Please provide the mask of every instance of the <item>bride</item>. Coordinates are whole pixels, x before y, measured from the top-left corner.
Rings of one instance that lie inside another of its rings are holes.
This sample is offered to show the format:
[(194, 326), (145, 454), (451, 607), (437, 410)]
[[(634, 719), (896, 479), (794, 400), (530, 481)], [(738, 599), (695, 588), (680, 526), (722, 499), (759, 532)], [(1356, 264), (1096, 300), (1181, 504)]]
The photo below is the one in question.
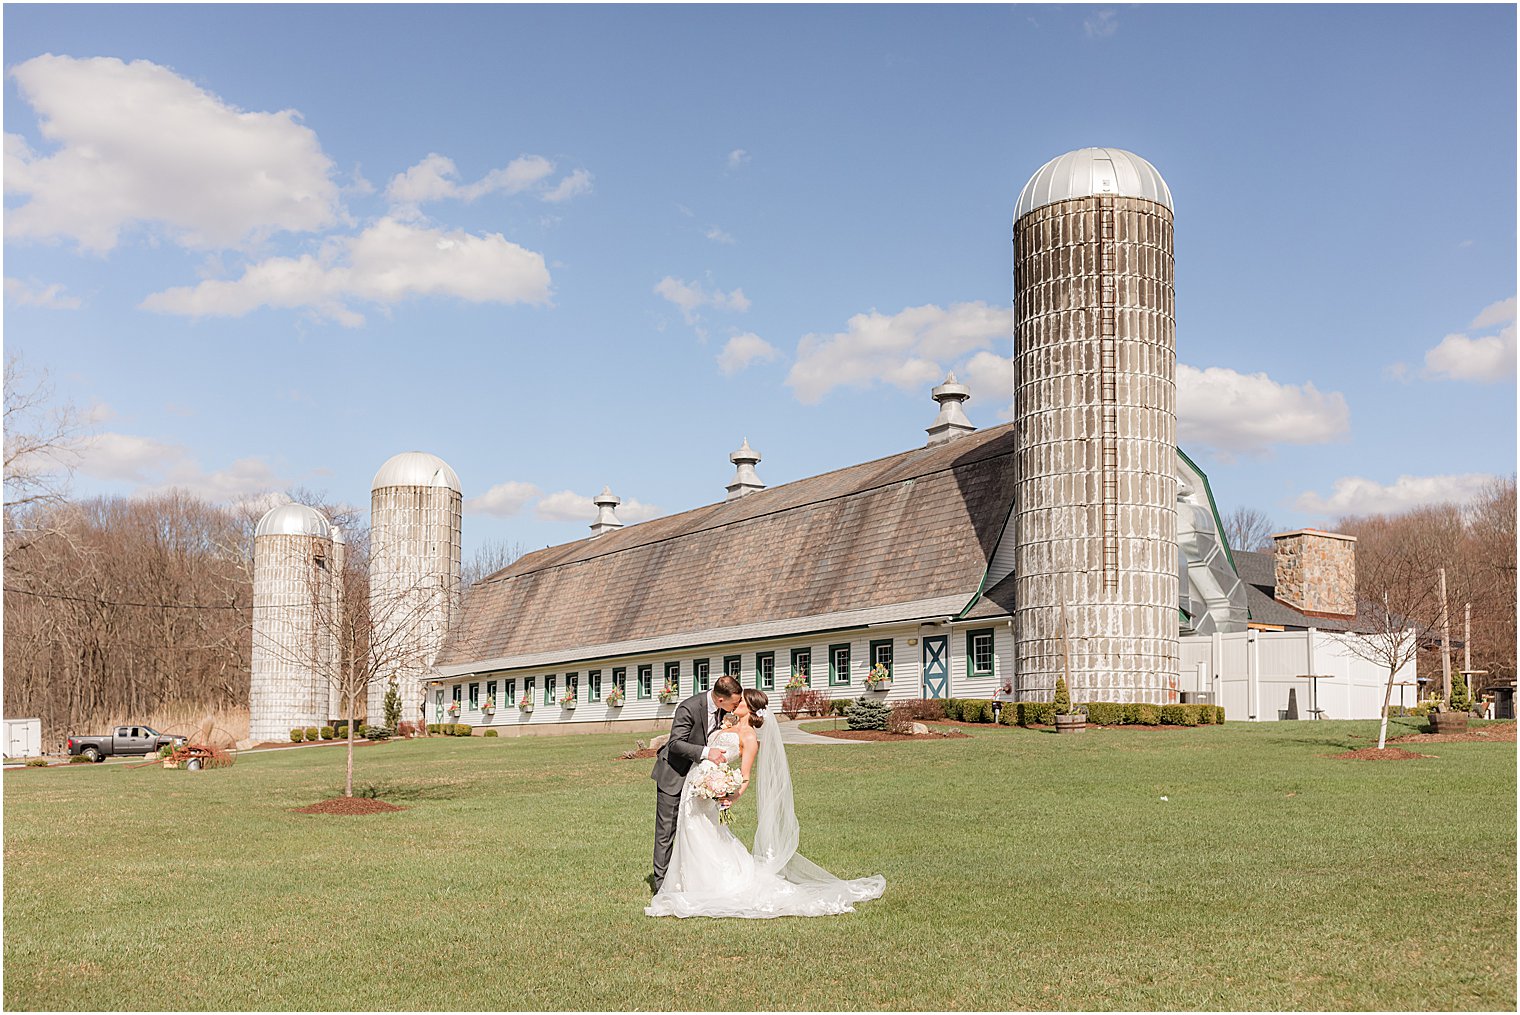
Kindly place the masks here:
[(852, 912), (855, 903), (880, 898), (886, 886), (881, 875), (844, 882), (796, 853), (799, 830), (793, 807), (791, 781), (777, 722), (767, 711), (768, 697), (757, 689), (745, 689), (741, 703), (729, 717), (731, 724), (713, 735), (707, 745), (722, 750), (729, 765), (738, 760), (743, 781), (738, 797), (754, 787), (759, 821), (752, 854), (721, 820), (717, 802), (692, 792), (708, 762), (693, 766), (683, 789), (670, 865), (662, 886), (645, 911), (649, 916), (765, 918), (788, 916), (817, 916)]

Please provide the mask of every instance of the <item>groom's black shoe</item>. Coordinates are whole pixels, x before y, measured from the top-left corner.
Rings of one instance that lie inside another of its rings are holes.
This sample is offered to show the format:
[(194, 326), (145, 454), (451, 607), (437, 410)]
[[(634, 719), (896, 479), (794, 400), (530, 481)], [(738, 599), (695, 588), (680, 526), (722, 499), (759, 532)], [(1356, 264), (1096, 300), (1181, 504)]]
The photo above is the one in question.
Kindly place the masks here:
[(656, 879), (655, 875), (651, 873), (644, 879), (649, 886), (651, 894), (657, 894), (659, 889), (659, 883)]

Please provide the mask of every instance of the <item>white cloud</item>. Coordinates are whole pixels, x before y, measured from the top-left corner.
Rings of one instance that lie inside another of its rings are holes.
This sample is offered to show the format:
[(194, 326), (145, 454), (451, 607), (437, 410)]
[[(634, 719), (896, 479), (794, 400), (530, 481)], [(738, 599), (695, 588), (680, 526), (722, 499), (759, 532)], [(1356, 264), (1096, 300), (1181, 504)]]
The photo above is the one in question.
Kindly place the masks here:
[(591, 173), (584, 169), (577, 169), (561, 179), (553, 188), (541, 195), (543, 201), (554, 203), (562, 202), (591, 191), (593, 178)]
[(971, 403), (995, 406), (1000, 420), (1012, 419), (1013, 364), (1011, 357), (1003, 357), (994, 352), (984, 350), (977, 353), (957, 370), (960, 379), (970, 390), (972, 396)]
[(756, 362), (772, 362), (779, 358), (781, 354), (776, 348), (752, 332), (734, 336), (728, 341), (716, 358), (720, 369), (726, 375), (732, 375), (745, 369)]
[(1480, 312), (1469, 326), (1474, 329), (1480, 329), (1515, 322), (1517, 313), (1517, 300), (1514, 296), (1489, 305)]
[(1111, 9), (1103, 9), (1090, 16), (1084, 18), (1083, 25), (1085, 33), (1089, 38), (1108, 38), (1116, 34), (1119, 25), (1115, 11)]
[(728, 170), (735, 170), (747, 163), (751, 161), (751, 155), (745, 149), (739, 148), (730, 151), (726, 158), (726, 162)]
[(464, 506), (467, 511), (499, 518), (516, 516), (528, 502), (539, 495), (541, 491), (534, 484), (514, 481), (510, 481), (492, 486), (485, 494), (466, 500)]
[(698, 282), (689, 282), (666, 275), (652, 290), (658, 295), (681, 309), (683, 318), (705, 342), (707, 332), (700, 309), (706, 307), (728, 312), (746, 312), (752, 304), (740, 288), (726, 293), (719, 289), (707, 290)]
[(134, 484), (136, 493), (150, 493), (177, 487), (215, 501), (235, 501), (288, 485), (263, 458), (255, 457), (238, 458), (225, 468), (208, 471), (203, 469), (186, 447), (138, 435), (108, 432), (84, 439), (78, 446), (78, 471), (93, 478)]
[[(534, 509), (539, 518), (554, 521), (584, 521), (588, 526), (596, 518), (597, 510), (591, 497), (582, 495), (569, 490), (563, 490), (543, 497)], [(626, 498), (615, 510), (618, 519), (625, 524), (632, 524), (665, 514), (663, 509)]]
[(1227, 457), (1237, 453), (1258, 454), (1277, 444), (1321, 444), (1339, 440), (1349, 435), (1349, 407), (1340, 392), (1321, 393), (1310, 381), (1298, 386), (1273, 381), (1266, 373), (1242, 374), (1227, 368), (1213, 367), (1201, 369), (1178, 363), (1176, 370), (1179, 444), (1188, 447), (1207, 446)]
[(42, 286), (30, 284), (16, 278), (4, 277), (4, 296), (15, 305), (36, 307), (41, 309), (70, 310), (78, 309), (81, 305), (80, 298), (64, 295), (65, 287), (62, 283), (53, 283)]
[(1479, 494), (1496, 477), (1486, 474), (1459, 474), (1436, 476), (1401, 476), (1391, 485), (1360, 477), (1345, 477), (1334, 482), (1332, 493), (1327, 497), (1312, 491), (1300, 495), (1293, 504), (1300, 511), (1327, 517), (1401, 512), (1415, 507), (1444, 503), (1466, 503)]
[(34, 151), (19, 135), (5, 135), (4, 192), (27, 199), (5, 213), (5, 234), (14, 239), (72, 239), (85, 249), (102, 254), (117, 245), (122, 230), (135, 226), (155, 227), (179, 244), (197, 248), (231, 247), (281, 231), (300, 232), (324, 229), (340, 219), (339, 189), (332, 177), (333, 167), (312, 130), (300, 124), (297, 112), (243, 112), (162, 66), (143, 60), (128, 63), (109, 57), (83, 59), (45, 54), (16, 66), (11, 72), (25, 101), (36, 111), (47, 151)]
[(1494, 335), (1471, 338), (1462, 334), (1447, 335), (1436, 347), (1426, 352), (1424, 375), (1433, 378), (1484, 382), (1513, 381), (1516, 374), (1516, 329), (1514, 324), (1509, 324)]
[(1009, 340), (1013, 324), (1008, 310), (977, 302), (942, 307), (929, 305), (905, 309), (892, 316), (873, 311), (851, 316), (843, 333), (805, 335), (798, 344), (796, 360), (786, 380), (798, 400), (812, 405), (838, 386), (865, 388), (883, 382), (911, 392), (943, 380), (944, 367), (975, 351), (984, 350), (996, 342)]
[(711, 225), (704, 234), (706, 238), (715, 242), (732, 245), (735, 241), (732, 235), (726, 232), (716, 225)]
[(1472, 337), (1464, 333), (1447, 334), (1440, 343), (1425, 353), (1423, 376), (1427, 378), (1484, 382), (1513, 381), (1516, 374), (1516, 297), (1512, 297), (1488, 305), (1472, 320), (1468, 330), (1499, 329), (1495, 334)]
[(474, 302), (546, 304), (550, 298), (550, 277), (541, 255), (505, 240), (500, 234), (473, 235), (457, 230), (447, 232), (384, 218), (357, 236), (330, 239), (317, 254), (297, 258), (275, 257), (248, 266), (238, 280), (207, 280), (193, 287), (174, 288), (150, 295), (140, 306), (151, 311), (196, 317), (244, 315), (260, 307), (305, 308), (350, 327), (363, 323), (363, 316), (349, 307), (351, 301), (390, 306), (414, 296), (447, 296)]
[(456, 164), (448, 157), (435, 153), (431, 153), (420, 162), (392, 178), (386, 189), (386, 198), (394, 206), (414, 208), (424, 203), (448, 199), (456, 199), (469, 202), (495, 191), (515, 194), (534, 186), (553, 172), (555, 163), (539, 155), (525, 155), (513, 160), (505, 167), (492, 170), (479, 180), (469, 184), (460, 184)]

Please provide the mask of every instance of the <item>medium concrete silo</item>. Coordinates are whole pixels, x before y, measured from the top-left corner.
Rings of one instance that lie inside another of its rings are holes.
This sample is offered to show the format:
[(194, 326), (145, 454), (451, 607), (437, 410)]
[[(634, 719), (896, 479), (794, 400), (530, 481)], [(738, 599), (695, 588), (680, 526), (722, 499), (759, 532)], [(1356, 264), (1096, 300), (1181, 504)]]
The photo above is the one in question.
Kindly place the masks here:
[(458, 476), (444, 461), (428, 453), (408, 452), (394, 456), (381, 467), (372, 481), (371, 540), (369, 569), (372, 636), (370, 644), (380, 666), (380, 678), (369, 688), (368, 713), (371, 723), (383, 721), (387, 677), (394, 674), (402, 701), (402, 721), (421, 721), (426, 676), (457, 611), (460, 591), (462, 495)]
[(329, 522), (316, 508), (288, 503), (266, 512), (255, 529), (250, 707), (250, 738), (255, 742), (288, 740), (291, 728), (323, 725), (335, 714), (328, 710), (337, 648), (334, 623), (334, 547)]
[(1060, 156), (1039, 169), (1019, 194), (1014, 224), (1015, 318), (1014, 378), (1016, 511), (1015, 618), (1017, 675), (1022, 698), (1048, 701), (1057, 677), (1070, 669), (1072, 700), (1164, 702), (1174, 700), (1179, 653), (1176, 495), (1175, 338), (1173, 275), (1173, 212), (1170, 191), (1157, 170), (1139, 156), (1118, 149), (1086, 148)]

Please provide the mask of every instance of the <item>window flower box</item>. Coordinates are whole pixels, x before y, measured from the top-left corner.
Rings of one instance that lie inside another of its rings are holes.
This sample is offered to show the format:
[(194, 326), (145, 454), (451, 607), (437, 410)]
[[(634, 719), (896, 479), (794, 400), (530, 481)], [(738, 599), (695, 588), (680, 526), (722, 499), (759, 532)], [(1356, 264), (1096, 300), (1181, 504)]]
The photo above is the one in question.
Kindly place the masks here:
[(892, 685), (892, 677), (890, 671), (884, 663), (877, 663), (872, 667), (865, 680), (866, 685), (868, 690), (877, 691), (887, 691)]
[(488, 697), (480, 704), (480, 709), (484, 715), (491, 715), (495, 709), (495, 704), (494, 697)]
[(568, 691), (559, 697), (558, 701), (561, 708), (568, 710), (573, 710), (577, 707), (578, 701), (576, 694), (572, 691)]
[(524, 694), (517, 704), (520, 712), (527, 714), (531, 714), (534, 710), (534, 704), (530, 695)]
[(607, 706), (614, 708), (622, 707), (624, 703), (624, 693), (620, 687), (614, 686), (610, 694), (606, 697), (605, 702)]
[(452, 717), (458, 717), (460, 710), (460, 705), (459, 701), (455, 700), (450, 702), (446, 708), (447, 713)]
[(658, 696), (658, 701), (662, 703), (672, 703), (678, 700), (679, 693), (676, 687), (667, 681), (663, 686)]

